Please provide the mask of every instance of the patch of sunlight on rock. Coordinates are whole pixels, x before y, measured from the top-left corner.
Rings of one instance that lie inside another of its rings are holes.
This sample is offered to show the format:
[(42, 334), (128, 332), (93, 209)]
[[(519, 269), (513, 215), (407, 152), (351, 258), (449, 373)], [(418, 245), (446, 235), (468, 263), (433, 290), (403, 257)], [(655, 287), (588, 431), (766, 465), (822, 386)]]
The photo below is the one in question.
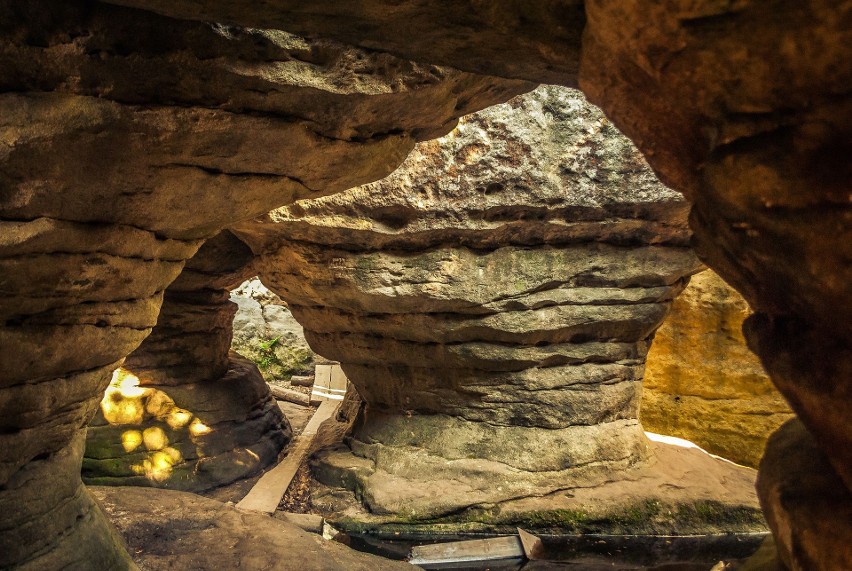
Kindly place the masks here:
[(197, 418), (195, 418), (189, 426), (189, 431), (192, 436), (198, 436), (205, 435), (211, 432), (213, 430)]
[(729, 463), (735, 465), (739, 466), (741, 465), (727, 459), (708, 452), (694, 443), (688, 440), (672, 436), (658, 434), (646, 431), (645, 434), (648, 439), (654, 442), (690, 449), (696, 449), (705, 454), (712, 457)]
[[(127, 369), (119, 368), (114, 373), (101, 404), (104, 419), (111, 425), (127, 425), (131, 428), (122, 432), (120, 437), (123, 450), (129, 454), (144, 446), (146, 453), (142, 461), (131, 466), (133, 472), (156, 482), (163, 482), (171, 477), (175, 465), (183, 461), (182, 453), (171, 445), (165, 427), (152, 426), (142, 429), (143, 425), (152, 418), (164, 423), (173, 431), (186, 430), (193, 439), (211, 433), (213, 429), (196, 417), (191, 411), (178, 407), (172, 398), (162, 390), (143, 386), (140, 378)], [(259, 461), (258, 456), (250, 452), (253, 457), (251, 461)], [(199, 458), (204, 457), (199, 448)]]
[(149, 451), (156, 451), (161, 450), (169, 444), (168, 438), (162, 428), (158, 427), (149, 427), (143, 431), (142, 435), (145, 446)]
[(143, 438), (142, 433), (137, 430), (128, 430), (123, 432), (121, 437), (123, 450), (128, 453), (132, 452), (142, 444)]
[(114, 373), (110, 384), (101, 403), (101, 409), (106, 420), (111, 424), (138, 424), (142, 422), (145, 410), (141, 399), (146, 393), (146, 389), (139, 387), (140, 381), (136, 376), (122, 368), (118, 368)]
[(237, 448), (235, 451), (235, 463), (241, 466), (254, 466), (261, 461), (258, 454), (246, 448)]
[(171, 475), (173, 470), (173, 466), (181, 461), (182, 457), (180, 452), (174, 448), (170, 447), (165, 447), (161, 451), (157, 451), (151, 454), (139, 465), (132, 466), (135, 473), (143, 473), (148, 479), (159, 482), (167, 480)]
[(170, 412), (166, 417), (165, 421), (171, 428), (176, 430), (189, 424), (193, 416), (191, 412), (181, 409), (177, 409)]

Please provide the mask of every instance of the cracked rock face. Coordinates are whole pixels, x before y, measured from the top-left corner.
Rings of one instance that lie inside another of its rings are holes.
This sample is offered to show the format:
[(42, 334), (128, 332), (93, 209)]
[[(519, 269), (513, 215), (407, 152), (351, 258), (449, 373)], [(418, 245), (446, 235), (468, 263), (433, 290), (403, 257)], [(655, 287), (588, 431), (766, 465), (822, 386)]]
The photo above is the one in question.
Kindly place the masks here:
[[(643, 429), (637, 420), (640, 380), (650, 340), (676, 294), (700, 265), (687, 245), (686, 206), (680, 196), (659, 184), (635, 149), (577, 91), (545, 86), (528, 95), (467, 117), (447, 137), (419, 145), (396, 172), (379, 182), (320, 200), (301, 202), (234, 230), (264, 256), (258, 262), (259, 278), (288, 303), (315, 352), (339, 361), (369, 406), (357, 423), (348, 450), (326, 456), (324, 474), (347, 472), (372, 512), (430, 517), (519, 496), (547, 493), (569, 482), (591, 481), (607, 472), (623, 470), (647, 458)], [(429, 492), (430, 481), (455, 479), (465, 492), (436, 497)]]
[(251, 250), (228, 231), (224, 231), (206, 242), (188, 262), (177, 280), (167, 288), (158, 321), (150, 336), (127, 358), (113, 380), (88, 431), (82, 475), (88, 484), (143, 485), (185, 490), (202, 490), (248, 476), (274, 461), (291, 432), (256, 365), (230, 351), (233, 318), (237, 308), (229, 299), (229, 290), (253, 273)]
[[(258, 215), (298, 198), (337, 191), (383, 177), (403, 159), (417, 139), (447, 132), (457, 116), (529, 89), (525, 82), (486, 78), (431, 66), (423, 67), (388, 56), (319, 41), (308, 41), (277, 30), (249, 30), (166, 18), (152, 13), (86, 2), (44, 2), (0, 2), (0, 278), (4, 294), (0, 303), (0, 350), (5, 358), (0, 377), (0, 504), (18, 519), (0, 532), (0, 567), (62, 567), (97, 561), (102, 569), (127, 567), (127, 556), (79, 483), (83, 433), (115, 371), (155, 326), (164, 291), (204, 240), (233, 222)], [(43, 501), (30, 501), (44, 486), (32, 471), (52, 471), (53, 493)], [(23, 541), (13, 530), (26, 528), (39, 540)]]

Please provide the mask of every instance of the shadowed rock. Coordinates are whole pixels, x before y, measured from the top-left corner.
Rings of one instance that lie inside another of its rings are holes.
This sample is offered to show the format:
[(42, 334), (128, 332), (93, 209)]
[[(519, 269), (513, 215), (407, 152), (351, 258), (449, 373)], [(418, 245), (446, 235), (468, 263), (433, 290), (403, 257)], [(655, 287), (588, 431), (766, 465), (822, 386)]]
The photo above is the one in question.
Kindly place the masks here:
[[(852, 531), (852, 495), (832, 467), (799, 420), (791, 420), (779, 428), (769, 439), (764, 457), (761, 462), (757, 485), (762, 507), (774, 535), (780, 558), (788, 569), (844, 569), (852, 567), (852, 549), (848, 541)], [(789, 464), (791, 458), (796, 460), (795, 464)], [(833, 514), (829, 519), (825, 514)]]
[[(67, 73), (54, 64), (65, 55), (81, 54), (90, 62), (118, 57), (125, 68), (136, 58), (125, 47), (146, 30), (157, 30), (155, 44), (168, 52), (193, 34), (163, 26), (164, 20), (145, 12), (125, 12), (129, 32), (106, 44), (74, 42), (95, 26), (81, 25), (78, 5), (89, 15), (102, 8), (99, 3), (3, 2), (3, 92), (0, 108), (3, 263), (0, 346), (4, 358), (2, 413), (2, 482), (28, 462), (48, 460), (67, 444), (94, 409), (111, 371), (154, 324), (160, 293), (199, 244), (170, 244), (178, 250), (165, 251), (166, 237), (192, 239), (212, 236), (223, 224), (285, 202), (301, 189), (297, 184), (274, 188), (240, 178), (248, 173), (299, 176), (298, 169), (282, 168), (283, 154), (261, 152), (279, 146), (302, 157), (319, 155), (310, 136), (294, 150), (259, 128), (252, 149), (264, 164), (252, 163), (232, 133), (249, 134), (269, 120), (258, 115), (231, 123), (194, 110), (201, 97), (161, 108), (137, 102), (115, 108), (104, 98), (86, 102), (71, 95), (81, 82), (95, 81), (101, 93), (140, 83), (142, 75), (93, 74), (76, 65)], [(849, 219), (850, 51), (848, 19), (838, 1), (723, 3), (691, 0), (652, 4), (587, 0), (579, 85), (640, 148), (666, 183), (688, 195), (700, 256), (743, 294), (758, 314), (748, 327), (752, 345), (847, 487), (852, 479), (849, 378), (838, 364), (850, 362)], [(195, 20), (224, 21), (235, 13), (255, 14), (249, 25), (264, 26), (275, 18), (290, 21), (307, 35), (348, 37), (379, 49), (403, 49), (416, 61), (439, 57), (445, 43), (461, 69), (469, 53), (479, 70), (570, 84), (576, 81), (577, 33), (581, 20), (558, 8), (576, 3), (542, 4), (543, 9), (502, 1), (459, 6), (450, 18), (447, 3), (332, 2), (319, 8), (289, 1), (212, 3), (123, 0)], [(157, 121), (182, 125), (228, 132), (194, 147), (168, 129), (153, 129)], [(74, 561), (108, 556), (112, 539), (76, 542)], [(165, 72), (156, 90), (166, 92), (178, 77), (198, 76), (196, 94), (212, 88), (201, 72)], [(71, 539), (77, 512), (59, 518), (55, 505), (38, 504)], [(154, 165), (175, 165), (142, 175), (129, 163), (152, 154)], [(38, 508), (2, 493), (8, 513), (29, 513)], [(6, 543), (18, 546), (5, 531), (0, 552), (19, 563), (35, 553), (6, 550)], [(418, 22), (411, 34), (387, 22)], [(206, 46), (228, 53), (220, 44), (207, 40), (186, 54)], [(177, 57), (178, 69), (192, 69), (191, 57)], [(223, 150), (216, 161), (199, 161), (213, 149)], [(51, 56), (38, 62), (25, 55), (30, 50)], [(454, 30), (449, 39), (431, 34), (444, 29)], [(48, 42), (38, 30), (58, 30)], [(122, 24), (111, 12), (107, 29)], [(51, 29), (43, 15), (59, 15)], [(21, 68), (37, 82), (19, 80)], [(522, 49), (509, 52), (515, 34)], [(154, 69), (174, 70), (158, 59)], [(418, 116), (424, 108), (400, 106)], [(249, 50), (248, 61), (265, 61)], [(377, 153), (366, 162), (380, 164)]]
[[(0, 378), (0, 501), (17, 522), (0, 528), (0, 566), (77, 567), (126, 568), (128, 559), (78, 483), (82, 446), (75, 446), (96, 410), (114, 371), (154, 328), (164, 291), (204, 240), (229, 224), (303, 197), (340, 190), (386, 176), (406, 155), (419, 138), (447, 132), (457, 116), (529, 89), (528, 83), (479, 77), (322, 42), (312, 42), (273, 30), (248, 30), (173, 20), (149, 13), (86, 2), (0, 2), (0, 262), (0, 351), (4, 358)], [(44, 485), (27, 470), (58, 469), (58, 457), (71, 455), (53, 477), (66, 482), (38, 503), (29, 499)], [(13, 530), (32, 526), (35, 540), (23, 543)]]
[(249, 476), (275, 460), (291, 432), (256, 365), (229, 351), (236, 305), (228, 300), (229, 290), (253, 274), (251, 250), (229, 232), (224, 231), (208, 241), (186, 265), (178, 279), (167, 288), (158, 321), (150, 336), (125, 360), (120, 373), (116, 374), (88, 430), (86, 454), (83, 463), (83, 476), (87, 483), (122, 485), (148, 485), (186, 490), (201, 490)]

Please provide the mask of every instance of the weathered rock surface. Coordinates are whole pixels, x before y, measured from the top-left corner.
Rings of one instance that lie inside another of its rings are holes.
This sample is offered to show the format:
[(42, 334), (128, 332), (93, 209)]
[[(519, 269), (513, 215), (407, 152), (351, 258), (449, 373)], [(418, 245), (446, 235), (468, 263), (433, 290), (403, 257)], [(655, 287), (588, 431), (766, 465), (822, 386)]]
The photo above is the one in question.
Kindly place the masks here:
[[(834, 0), (816, 0), (795, 4), (780, 1), (724, 3), (684, 0), (655, 4), (586, 0), (579, 85), (640, 148), (666, 184), (686, 193), (693, 205), (692, 223), (700, 257), (742, 293), (763, 320), (751, 339), (772, 378), (801, 417), (848, 486), (852, 486), (852, 430), (849, 423), (849, 375), (835, 375), (834, 363), (848, 359), (851, 341), (852, 297), (849, 292), (850, 270), (849, 140), (852, 129), (852, 105), (849, 94), (852, 52), (847, 7)], [(573, 2), (543, 3), (540, 10), (524, 7), (521, 18), (512, 18), (514, 2), (498, 2), (464, 7), (464, 18), (448, 10), (439, 18), (418, 20), (413, 15), (430, 12), (417, 1), (395, 3), (391, 11), (383, 2), (335, 2), (319, 10), (286, 0), (263, 3), (231, 2), (217, 12), (244, 23), (286, 18), (304, 33), (322, 33), (388, 51), (403, 50), (410, 58), (427, 60), (441, 57), (443, 30), (463, 26), (453, 45), (457, 54), (475, 53), (489, 43), (490, 25), (463, 27), (466, 22), (488, 23), (490, 14), (504, 17), (508, 25), (494, 28), (517, 32), (525, 49), (504, 58), (499, 50), (486, 59), (458, 56), (454, 65), (570, 85), (575, 81), (572, 64), (576, 48), (561, 29), (548, 27), (554, 20), (569, 28), (582, 19), (564, 15)], [(187, 18), (208, 19), (215, 10), (188, 1), (118, 0)], [(418, 42), (403, 41), (392, 21), (401, 14), (416, 23)], [(787, 362), (811, 362), (816, 347), (821, 357), (800, 376), (787, 377)]]
[(304, 337), (303, 328), (293, 316), (285, 302), (266, 288), (256, 277), (246, 281), (231, 292), (230, 298), (238, 307), (233, 323), (234, 336), (231, 346), (234, 350), (258, 363), (264, 376), (271, 381), (287, 381), (294, 375), (312, 375), (316, 362), (322, 362), (323, 358), (317, 355), (311, 350)]
[(790, 420), (770, 437), (764, 457), (761, 462), (757, 485), (760, 501), (770, 527), (772, 528), (781, 561), (792, 571), (803, 571), (813, 569), (852, 569), (852, 545), (848, 542), (852, 534), (852, 494), (799, 420)]
[(92, 493), (102, 504), (109, 518), (123, 536), (142, 571), (159, 571), (170, 568), (203, 571), (217, 571), (225, 569), (248, 569), (252, 570), (297, 569), (313, 571), (351, 570), (355, 571), (410, 570), (412, 565), (354, 551), (339, 543), (305, 531), (282, 520), (259, 514), (243, 512), (221, 502), (185, 492), (129, 487), (99, 487), (92, 487)]
[[(668, 184), (689, 194), (701, 257), (746, 296), (759, 316), (752, 321), (750, 338), (771, 374), (848, 486), (852, 480), (849, 374), (839, 374), (850, 361), (850, 258), (848, 184), (852, 70), (847, 8), (836, 0), (747, 2), (679, 1), (653, 4), (588, 0), (582, 48), (581, 86), (643, 151)], [(245, 201), (246, 209), (222, 200), (226, 178), (248, 170), (199, 174), (210, 194), (195, 192), (213, 206), (204, 210), (205, 200), (177, 200), (193, 188), (179, 180), (169, 189), (124, 177), (132, 171), (118, 157), (144, 158), (151, 149), (121, 144), (122, 123), (90, 121), (77, 99), (48, 98), (56, 113), (20, 105), (26, 90), (72, 89), (82, 80), (96, 82), (107, 91), (153, 78), (162, 92), (179, 77), (206, 77), (192, 70), (192, 49), (173, 59), (181, 73), (163, 73), (165, 60), (157, 60), (152, 75), (118, 73), (137, 59), (122, 47), (150, 34), (139, 33), (154, 16), (141, 11), (128, 18), (118, 40), (76, 49), (73, 39), (96, 26), (81, 26), (72, 2), (5, 2), (1, 5), (3, 32), (3, 92), (11, 91), (0, 112), (4, 149), (24, 153), (21, 135), (41, 131), (46, 142), (70, 123), (81, 127), (36, 157), (1, 181), (3, 237), (14, 236), (3, 256), (23, 256), (3, 268), (2, 354), (25, 363), (44, 362), (39, 347), (51, 346), (51, 363), (58, 340), (77, 339), (60, 369), (26, 383), (3, 376), (3, 465), (13, 470), (37, 456), (59, 450), (85, 421), (86, 413), (55, 434), (30, 430), (62, 409), (32, 395), (51, 393), (64, 403), (84, 401), (104, 387), (112, 369), (154, 323), (157, 302), (118, 305), (126, 301), (151, 299), (143, 283), (123, 283), (109, 267), (83, 268), (88, 254), (107, 252), (134, 230), (135, 220), (157, 219), (156, 211), (195, 220), (194, 229), (213, 221), (203, 235), (212, 236), (223, 213), (262, 211), (255, 197), (234, 190), (234, 202)], [(332, 2), (321, 8), (282, 0), (260, 3), (237, 0), (203, 14), (210, 2), (122, 0), (201, 20), (222, 21), (228, 12), (254, 14), (254, 27), (285, 18), (308, 35), (357, 37), (374, 48), (408, 45), (411, 58), (425, 61), (450, 41), (459, 68), (491, 32), (533, 39), (516, 42), (525, 49), (509, 51), (504, 41), (478, 59), (479, 69), (508, 74), (525, 70), (533, 80), (553, 70), (555, 83), (573, 83), (577, 46), (564, 33), (578, 21), (559, 9), (574, 2), (530, 5), (499, 1), (460, 6), (458, 25), (443, 17), (416, 18), (456, 4)], [(33, 62), (21, 55), (29, 49), (45, 54), (83, 53), (91, 61), (121, 58), (111, 71), (55, 73), (53, 61)], [(19, 217), (20, 203), (43, 190), (54, 202), (43, 211), (73, 211), (98, 225)], [(59, 320), (14, 330), (41, 310), (25, 307), (48, 303), (61, 310), (47, 316), (83, 323), (89, 314), (112, 335), (109, 352), (97, 351), (108, 332), (58, 326)], [(40, 237), (63, 247), (26, 252), (19, 237), (46, 223), (62, 227)], [(152, 43), (164, 53), (194, 34), (175, 33), (158, 18)], [(133, 109), (139, 139), (165, 144), (142, 120), (170, 113), (142, 106)], [(164, 232), (144, 237), (143, 260), (160, 265), (150, 241), (187, 230), (176, 220), (163, 225)], [(84, 288), (86, 270), (96, 278), (87, 291), (113, 292), (99, 299), (62, 301), (68, 288)], [(170, 276), (137, 269), (120, 275), (145, 276), (161, 292), (179, 270)], [(134, 333), (114, 326), (120, 308), (137, 310)], [(403, 34), (387, 21), (401, 14), (403, 21), (419, 21), (416, 34)], [(176, 121), (195, 121), (194, 100), (172, 113)], [(92, 361), (114, 364), (86, 369), (79, 347), (93, 348)], [(18, 68), (38, 79), (29, 87), (18, 85)], [(121, 27), (122, 18), (110, 13), (109, 26)], [(222, 43), (203, 41), (198, 49), (215, 46), (222, 53)], [(195, 93), (203, 93), (213, 82), (199, 81)], [(100, 3), (84, 3), (87, 13), (98, 12)], [(63, 259), (70, 270), (50, 275)], [(38, 30), (59, 31), (47, 42)], [(453, 28), (453, 39), (431, 34)], [(80, 173), (90, 173), (88, 184), (77, 184)], [(228, 147), (220, 141), (195, 151)], [(267, 192), (270, 202), (290, 192)], [(190, 245), (176, 260), (188, 259), (194, 249)], [(16, 111), (36, 110), (44, 120)], [(404, 108), (417, 115), (426, 111), (416, 106)], [(126, 209), (133, 194), (136, 215)], [(293, 18), (299, 10), (317, 17)], [(52, 27), (45, 25), (51, 14), (58, 14)], [(229, 96), (242, 97), (231, 83)], [(121, 215), (126, 226), (112, 224)], [(229, 131), (250, 135), (251, 129)]]
[(579, 63), (580, 39), (586, 19), (582, 0), (541, 0), (533, 4), (510, 2), (478, 2), (474, 0), (435, 2), (416, 0), (388, 3), (345, 0), (323, 5), (309, 5), (292, 0), (274, 0), (261, 3), (215, 0), (201, 4), (187, 0), (108, 0), (115, 4), (138, 7), (180, 18), (222, 22), (252, 27), (279, 27), (309, 35), (321, 33), (349, 44), (391, 52), (420, 61), (425, 61), (498, 76), (524, 78), (534, 82), (572, 84), (576, 79)]
[[(415, 496), (408, 488), (413, 480), (373, 469), (368, 460), (356, 463), (339, 452), (329, 453), (314, 465), (314, 470), (327, 485), (318, 487), (311, 496), (312, 506), (345, 530), (390, 535), (401, 534), (415, 537), (420, 534), (451, 535), (461, 532), (513, 533), (518, 526), (541, 533), (654, 535), (711, 534), (766, 531), (766, 527), (754, 489), (755, 470), (719, 460), (689, 442), (647, 433), (651, 438), (649, 460), (617, 474), (609, 472), (606, 478), (575, 472), (565, 479), (565, 473), (545, 472), (526, 473), (528, 488), (511, 498), (495, 503), (492, 488), (504, 486), (512, 477), (495, 478), (476, 487), (476, 480), (443, 479), (457, 462), (435, 463), (422, 468), (433, 474), (428, 486), (415, 481), (419, 494)], [(352, 499), (353, 492), (341, 491), (348, 487), (359, 497), (366, 488), (383, 504), (405, 506), (409, 517), (372, 511)], [(472, 504), (472, 508), (452, 517), (429, 517), (437, 505), (449, 506)], [(368, 482), (365, 488), (352, 486), (353, 479)], [(481, 462), (468, 468), (488, 469), (487, 463)], [(540, 495), (529, 491), (540, 491), (549, 487), (553, 491)]]
[[(693, 203), (690, 222), (699, 256), (744, 296), (756, 313), (745, 333), (778, 388), (803, 420), (848, 486), (852, 486), (852, 382), (838, 368), (850, 362), (852, 303), (849, 284), (852, 279), (849, 188), (852, 115), (850, 52), (848, 10), (835, 2), (812, 1), (792, 6), (782, 2), (721, 4), (710, 2), (678, 2), (649, 6), (593, 0), (586, 2), (587, 26), (584, 33), (580, 86), (644, 152), (663, 181), (684, 192)], [(795, 375), (789, 375), (790, 362), (799, 364)]]
[(88, 484), (145, 485), (187, 490), (202, 490), (249, 476), (275, 460), (291, 432), (256, 365), (230, 351), (232, 334), (231, 323), (238, 307), (228, 299), (229, 290), (253, 273), (251, 251), (230, 232), (224, 231), (206, 242), (186, 264), (178, 279), (167, 288), (156, 328), (124, 362), (120, 373), (116, 375), (88, 429), (87, 448), (83, 463), (83, 477)]
[[(260, 279), (288, 303), (315, 352), (338, 360), (368, 405), (349, 442), (350, 479), (372, 512), (427, 518), (516, 497), (547, 494), (571, 481), (591, 481), (641, 462), (648, 454), (638, 419), (639, 382), (651, 337), (672, 300), (699, 265), (688, 246), (685, 205), (678, 195), (660, 185), (631, 145), (576, 91), (543, 86), (529, 95), (464, 118), (457, 129), (444, 138), (418, 146), (397, 172), (377, 183), (316, 201), (301, 202), (234, 230), (258, 251), (266, 252), (257, 265)], [(471, 493), (437, 496), (428, 489), (450, 479)], [(393, 498), (380, 494), (382, 479), (395, 481)], [(327, 461), (341, 468), (339, 456)]]
[[(228, 224), (257, 215), (298, 198), (345, 189), (386, 176), (404, 157), (418, 139), (447, 132), (457, 116), (530, 88), (528, 83), (487, 78), (408, 62), (323, 41), (308, 41), (276, 30), (250, 30), (169, 19), (151, 13), (93, 3), (44, 1), (0, 3), (0, 173), (0, 353), (4, 358), (0, 374), (0, 498), (9, 513), (23, 513), (18, 525), (0, 525), (2, 540), (16, 548), (4, 551), (4, 566), (90, 567), (85, 553), (99, 552), (104, 568), (122, 568), (127, 557), (108, 533), (81, 535), (73, 550), (59, 539), (84, 532), (80, 520), (100, 518), (96, 512), (55, 495), (35, 506), (24, 489), (42, 490), (42, 482), (22, 476), (28, 467), (66, 453), (77, 456), (64, 464), (65, 489), (77, 489), (82, 448), (70, 445), (91, 419), (116, 367), (141, 343), (155, 325), (163, 293), (203, 241)], [(51, 521), (40, 541), (19, 544), (13, 529), (40, 517)], [(90, 529), (109, 530), (102, 521)]]
[(755, 355), (748, 350), (741, 330), (743, 321), (751, 313), (745, 300), (710, 269), (693, 276), (688, 286), (674, 301), (671, 312), (656, 334), (649, 353), (644, 377), (640, 418), (646, 430), (680, 437), (696, 443), (708, 451), (745, 465), (757, 467), (769, 435), (794, 414), (772, 384)]

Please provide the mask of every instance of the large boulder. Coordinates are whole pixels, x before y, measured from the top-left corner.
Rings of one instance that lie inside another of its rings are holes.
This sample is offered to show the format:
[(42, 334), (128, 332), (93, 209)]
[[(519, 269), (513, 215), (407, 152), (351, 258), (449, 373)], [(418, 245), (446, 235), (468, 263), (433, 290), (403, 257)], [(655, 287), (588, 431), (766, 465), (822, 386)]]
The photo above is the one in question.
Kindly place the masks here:
[(233, 230), (262, 254), (257, 266), (260, 279), (287, 302), (315, 352), (338, 361), (367, 403), (345, 448), (322, 453), (314, 469), (322, 482), (355, 490), (369, 512), (422, 521), (446, 516), (483, 518), (472, 513), (484, 505), (499, 506), (488, 518), (505, 518), (514, 499), (554, 495), (558, 490), (593, 486), (656, 463), (637, 417), (643, 367), (650, 342), (673, 300), (700, 265), (688, 245), (685, 201), (659, 183), (636, 150), (577, 90), (541, 86), (537, 91), (467, 117), (447, 137), (418, 145), (398, 170), (381, 181), (326, 198), (300, 202)]

